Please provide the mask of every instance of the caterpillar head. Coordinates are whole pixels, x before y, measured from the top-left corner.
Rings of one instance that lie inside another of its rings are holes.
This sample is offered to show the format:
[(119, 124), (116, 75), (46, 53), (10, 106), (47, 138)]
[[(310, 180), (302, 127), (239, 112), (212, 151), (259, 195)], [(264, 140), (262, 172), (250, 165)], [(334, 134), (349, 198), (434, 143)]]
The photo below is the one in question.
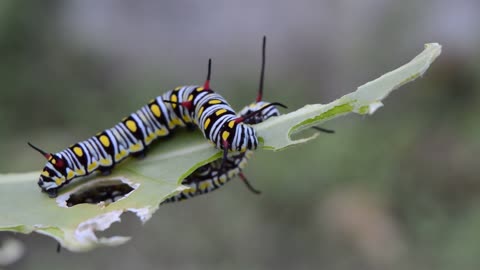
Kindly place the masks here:
[[(280, 115), (280, 112), (277, 107), (273, 106), (269, 106), (271, 103), (263, 101), (258, 101), (260, 102), (255, 102), (243, 108), (239, 113), (240, 117), (244, 117), (248, 115), (252, 115), (251, 117), (247, 118), (245, 118), (244, 123), (249, 124), (257, 124), (262, 122), (266, 120), (271, 117)], [(258, 112), (259, 113), (255, 114), (254, 113), (254, 112)], [(264, 109), (267, 106), (269, 107)]]
[[(221, 149), (226, 149), (243, 152), (247, 150), (255, 150), (258, 145), (258, 140), (255, 129), (249, 124), (256, 124), (261, 122), (270, 117), (281, 114), (275, 106), (287, 107), (281, 103), (275, 102), (270, 103), (259, 101), (261, 102), (256, 102), (242, 110), (238, 117), (234, 117), (224, 122), (222, 127), (219, 129), (221, 140), (217, 140), (217, 146)], [(223, 154), (226, 156), (226, 152)]]
[(37, 182), (42, 191), (46, 193), (51, 197), (56, 197), (58, 188), (64, 183), (66, 182), (66, 178), (65, 174), (66, 168), (66, 163), (64, 159), (57, 154), (47, 153), (31, 144), (32, 143), (28, 143), (31, 147), (41, 153), (47, 160), (47, 162), (41, 173)]

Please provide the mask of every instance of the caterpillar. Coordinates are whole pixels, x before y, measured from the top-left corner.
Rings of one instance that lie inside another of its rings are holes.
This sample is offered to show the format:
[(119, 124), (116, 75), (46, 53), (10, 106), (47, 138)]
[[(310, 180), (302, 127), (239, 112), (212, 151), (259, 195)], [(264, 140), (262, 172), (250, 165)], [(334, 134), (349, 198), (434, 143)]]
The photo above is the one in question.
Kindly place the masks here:
[(88, 175), (99, 170), (104, 175), (110, 174), (114, 166), (129, 156), (145, 156), (147, 147), (158, 138), (167, 136), (175, 127), (184, 127), (194, 125), (200, 129), (206, 139), (213, 143), (217, 149), (223, 149), (223, 161), (227, 159), (228, 152), (243, 152), (257, 149), (258, 141), (254, 128), (244, 122), (256, 117), (265, 110), (274, 106), (287, 107), (278, 102), (270, 103), (261, 109), (246, 115), (238, 117), (227, 101), (220, 95), (214, 92), (210, 87), (211, 65), (211, 60), (209, 58), (207, 78), (203, 86), (182, 86), (168, 91), (163, 95), (151, 100), (148, 104), (126, 117), (119, 123), (113, 127), (105, 130), (84, 141), (76, 143), (57, 153), (48, 153), (30, 143), (27, 144), (47, 158), (47, 162), (40, 175), (38, 182), (39, 187), (52, 198), (56, 197), (60, 188), (75, 178)]
[[(247, 150), (247, 151), (233, 154), (224, 159), (219, 159), (200, 167), (182, 181), (182, 185), (187, 186), (188, 188), (177, 194), (166, 199), (162, 204), (180, 201), (204, 194), (208, 193), (219, 188), (236, 176), (239, 176), (246, 185), (249, 190), (256, 194), (262, 193), (256, 189), (251, 185), (242, 171), (246, 166), (248, 161), (253, 155), (253, 150)], [(252, 121), (248, 121), (248, 124), (257, 124), (271, 117), (281, 115), (277, 108), (273, 107), (264, 113), (259, 114), (256, 118), (252, 118)], [(240, 117), (250, 114), (252, 108), (262, 109), (261, 108), (270, 104), (262, 101), (253, 103), (242, 110), (239, 114)]]
[[(181, 201), (216, 190), (224, 185), (230, 180), (237, 176), (242, 180), (249, 190), (255, 194), (260, 194), (261, 192), (252, 186), (242, 171), (246, 167), (248, 160), (253, 156), (253, 151), (249, 150), (239, 153), (235, 153), (221, 160), (216, 160), (200, 167), (182, 181), (182, 185), (188, 187), (181, 192), (164, 200), (161, 204), (163, 204)], [(241, 110), (238, 115), (239, 118), (245, 118), (244, 124), (254, 125), (262, 122), (270, 118), (281, 114), (279, 110), (268, 102), (262, 101), (265, 69), (266, 49), (266, 38), (264, 35), (262, 45), (262, 59), (259, 88), (256, 100), (252, 103)], [(313, 127), (315, 130), (327, 133), (333, 133), (335, 131), (318, 127)], [(254, 117), (247, 117), (253, 113)]]

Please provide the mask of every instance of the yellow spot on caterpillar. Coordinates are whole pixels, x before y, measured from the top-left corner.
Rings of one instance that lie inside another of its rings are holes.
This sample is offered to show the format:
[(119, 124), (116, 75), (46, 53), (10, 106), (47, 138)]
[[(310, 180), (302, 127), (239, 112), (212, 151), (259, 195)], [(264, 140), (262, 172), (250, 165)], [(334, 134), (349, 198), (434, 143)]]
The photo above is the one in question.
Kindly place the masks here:
[(156, 138), (154, 133), (150, 133), (150, 135), (149, 133), (145, 139), (145, 143), (148, 145)]
[[(170, 98), (172, 102), (177, 102), (178, 100), (177, 96), (174, 94), (172, 94), (171, 98)], [(170, 105), (172, 105), (172, 108), (176, 108), (177, 104), (174, 103)]]
[(123, 149), (118, 153), (116, 154), (115, 159), (118, 161), (124, 158), (127, 154), (127, 152)]
[(84, 170), (82, 169), (78, 169), (80, 170), (76, 170), (75, 173), (77, 175), (81, 176), (86, 174)]
[(102, 144), (104, 147), (108, 147), (110, 146), (110, 142), (109, 138), (105, 135), (101, 135), (99, 139)]
[(171, 129), (176, 126), (181, 126), (182, 124), (181, 120), (179, 118), (175, 117), (174, 119), (173, 117), (169, 124), (169, 126)]
[(230, 134), (231, 133), (227, 131), (223, 131), (222, 135), (222, 139), (225, 140), (227, 140)]
[(245, 146), (241, 148), (240, 152), (245, 152), (246, 151), (246, 147)]
[(185, 191), (188, 191), (190, 193), (195, 193), (197, 189), (195, 188), (197, 187), (193, 186), (191, 187), (187, 190)]
[(156, 129), (156, 134), (159, 136), (164, 136), (168, 134), (168, 130), (166, 129), (158, 129), (157, 131)]
[(210, 118), (207, 118), (205, 121), (204, 126), (205, 131), (208, 127), (211, 121)]
[(108, 166), (111, 165), (111, 161), (108, 159), (101, 159), (100, 162), (100, 164), (104, 166)]
[(212, 104), (217, 104), (221, 103), (221, 101), (217, 99), (212, 99), (214, 100), (211, 100), (207, 103)]
[(137, 152), (141, 150), (142, 150), (142, 145), (139, 143), (135, 144), (130, 146), (130, 151), (133, 152)]
[(156, 104), (152, 104), (150, 107), (151, 110), (155, 117), (157, 117), (157, 118), (161, 116), (161, 111), (158, 105)]
[(201, 107), (198, 114), (200, 117), (203, 113), (204, 109), (204, 107)]
[(219, 179), (222, 184), (225, 183), (227, 179), (226, 175), (222, 175)]
[(225, 109), (221, 109), (217, 111), (216, 114), (217, 116), (221, 116), (220, 115), (225, 113), (227, 110)]
[(203, 181), (205, 182), (200, 183), (199, 188), (203, 191), (207, 190), (209, 187), (210, 186), (208, 181)]
[(196, 188), (187, 188), (189, 189), (185, 189), (185, 190), (181, 192), (188, 197), (188, 195), (193, 195), (194, 191), (195, 193)]
[(50, 177), (50, 176), (49, 172), (45, 170), (46, 171), (42, 171), (41, 175), (42, 175), (46, 177)]
[(72, 179), (75, 175), (73, 171), (68, 171), (67, 175), (67, 179)]
[(238, 171), (239, 171), (237, 167), (236, 169), (235, 169), (228, 171), (228, 176), (229, 178), (233, 178), (237, 173), (238, 175)]
[(56, 160), (54, 159), (52, 159), (51, 162), (54, 166), (56, 164)]
[(75, 154), (79, 157), (82, 157), (83, 155), (83, 151), (80, 147), (76, 146), (78, 147), (74, 147), (73, 150)]
[(191, 117), (190, 119), (189, 115), (185, 114), (183, 116), (183, 120), (186, 122), (191, 122)]
[(196, 91), (200, 92), (204, 90), (204, 87), (198, 87)]
[(173, 90), (177, 91), (181, 89), (181, 86), (177, 87)]
[(233, 120), (229, 122), (228, 125), (230, 128), (233, 128), (235, 124), (235, 120)]
[(135, 122), (136, 121), (131, 120), (127, 120), (129, 121), (125, 121), (127, 122), (125, 123), (128, 129), (132, 132), (136, 132), (137, 130), (137, 126)]
[(246, 167), (247, 163), (247, 161), (246, 160), (242, 160), (239, 165), (239, 168), (244, 169)]
[(190, 96), (189, 94), (188, 101), (192, 101), (194, 97), (192, 94)]
[(88, 168), (89, 173), (90, 172), (94, 170), (98, 167), (98, 163), (97, 162), (93, 162), (89, 164), (87, 170)]
[(57, 186), (61, 185), (63, 182), (64, 181), (60, 178), (56, 178), (58, 179), (55, 179), (55, 182)]

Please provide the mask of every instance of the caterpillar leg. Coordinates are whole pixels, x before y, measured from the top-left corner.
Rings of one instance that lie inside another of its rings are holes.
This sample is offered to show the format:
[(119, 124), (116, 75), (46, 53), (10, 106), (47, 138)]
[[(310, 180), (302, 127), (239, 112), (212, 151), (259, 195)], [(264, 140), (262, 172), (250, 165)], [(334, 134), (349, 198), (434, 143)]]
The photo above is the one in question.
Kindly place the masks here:
[(186, 125), (186, 129), (190, 132), (194, 131), (198, 128), (197, 127), (196, 125), (191, 123), (187, 123)]
[(255, 194), (261, 194), (261, 191), (258, 190), (253, 187), (250, 183), (246, 177), (243, 173), (244, 172), (240, 172), (239, 175), (239, 176), (241, 179), (245, 184), (250, 191)]
[(144, 150), (139, 152), (133, 153), (132, 152), (132, 156), (139, 159), (144, 159), (146, 156), (146, 150)]
[(58, 188), (52, 188), (54, 189), (42, 190), (43, 192), (47, 193), (47, 195), (51, 198), (56, 198), (58, 194)]
[(109, 166), (111, 167), (100, 167), (100, 169), (99, 169), (101, 173), (102, 176), (107, 176), (111, 174), (113, 169), (113, 166)]

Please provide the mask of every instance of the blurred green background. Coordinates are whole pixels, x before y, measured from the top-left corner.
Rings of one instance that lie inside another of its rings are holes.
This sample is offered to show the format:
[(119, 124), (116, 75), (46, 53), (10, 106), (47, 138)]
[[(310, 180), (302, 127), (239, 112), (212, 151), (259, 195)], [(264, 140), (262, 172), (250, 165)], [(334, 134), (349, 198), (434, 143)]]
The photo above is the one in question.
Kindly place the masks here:
[[(45, 162), (25, 144), (29, 140), (52, 153), (110, 126), (152, 98), (178, 85), (203, 83), (208, 57), (214, 58), (212, 86), (238, 109), (254, 100), (259, 76), (261, 36), (268, 36), (265, 100), (284, 102), (293, 110), (307, 103), (326, 103), (405, 63), (422, 50), (424, 42), (440, 42), (444, 52), (424, 77), (394, 93), (385, 102), (385, 107), (370, 117), (351, 116), (326, 123), (324, 127), (335, 129), (336, 135), (325, 135), (311, 143), (276, 153), (259, 151), (245, 172), (255, 187), (264, 191), (261, 196), (252, 195), (239, 181), (233, 181), (219, 191), (181, 203), (163, 206), (144, 227), (133, 215), (125, 214), (121, 224), (113, 225), (112, 232), (134, 236), (130, 242), (117, 248), (101, 248), (88, 253), (55, 252), (56, 242), (41, 235), (15, 235), (27, 247), (26, 256), (6, 269), (393, 269), (480, 269), (480, 127), (478, 117), (480, 113), (480, 59), (479, 2), (474, 0), (448, 1), (404, 1), (382, 0), (358, 1), (250, 1), (112, 1), (26, 1), (4, 0), (0, 2), (0, 148), (0, 173), (39, 170)], [(13, 234), (1, 233), (0, 240)]]

